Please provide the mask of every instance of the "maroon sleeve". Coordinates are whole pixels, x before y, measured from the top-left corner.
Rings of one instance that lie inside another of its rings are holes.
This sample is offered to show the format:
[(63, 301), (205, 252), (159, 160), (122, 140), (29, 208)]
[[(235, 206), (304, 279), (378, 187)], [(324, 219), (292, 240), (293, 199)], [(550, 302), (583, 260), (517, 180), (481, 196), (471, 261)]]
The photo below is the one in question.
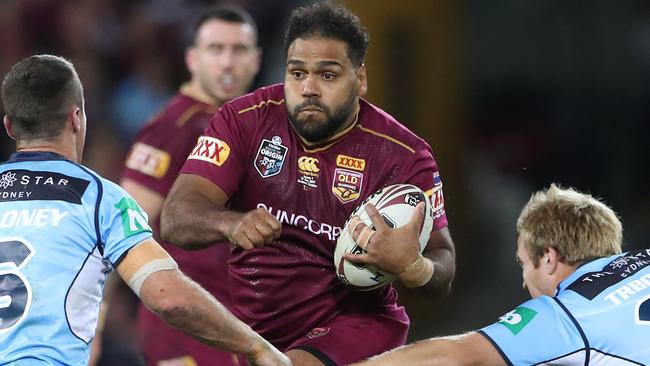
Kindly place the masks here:
[(437, 164), (433, 157), (430, 147), (427, 144), (426, 147), (422, 147), (415, 151), (415, 155), (409, 168), (405, 170), (405, 175), (401, 181), (420, 187), (431, 200), (434, 214), (434, 221), (433, 230), (438, 230), (448, 225), (447, 219), (444, 206), (444, 199), (442, 187), (442, 181), (439, 173)]
[(249, 144), (244, 135), (244, 125), (238, 114), (230, 104), (225, 104), (211, 120), (208, 128), (198, 139), (181, 170), (182, 174), (194, 174), (206, 178), (219, 187), (230, 197), (236, 192), (237, 187), (244, 172), (244, 164)]
[(206, 123), (209, 118), (209, 114), (203, 113), (197, 113), (186, 124), (178, 125), (175, 121), (158, 120), (149, 124), (138, 134), (125, 162), (125, 169), (122, 177), (130, 179), (166, 197), (174, 182), (187, 156), (194, 146)]

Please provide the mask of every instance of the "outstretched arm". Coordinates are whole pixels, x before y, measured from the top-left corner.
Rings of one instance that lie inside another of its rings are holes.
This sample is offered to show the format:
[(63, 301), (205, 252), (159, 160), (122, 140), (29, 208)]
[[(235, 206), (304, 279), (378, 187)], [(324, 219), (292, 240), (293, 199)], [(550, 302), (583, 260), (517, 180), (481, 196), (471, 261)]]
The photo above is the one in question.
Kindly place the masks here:
[(421, 341), (392, 350), (363, 362), (357, 363), (351, 366), (388, 366), (399, 365), (422, 366), (493, 366), (506, 365), (506, 363), (493, 345), (483, 336), (477, 332), (471, 332), (463, 335), (435, 338)]
[(117, 268), (118, 272), (140, 298), (147, 307), (169, 324), (183, 331), (202, 342), (227, 351), (246, 354), (258, 364), (271, 365), (289, 365), (288, 359), (249, 327), (235, 317), (220, 303), (206, 291), (179, 271), (171, 258), (154, 240), (148, 239), (130, 249)]
[(174, 184), (163, 206), (161, 217), (161, 236), (171, 243), (189, 249), (200, 249), (211, 245), (216, 242), (226, 240), (245, 249), (262, 246), (270, 243), (280, 236), (281, 224), (267, 211), (261, 208), (244, 213), (228, 210), (225, 206), (229, 199), (227, 195), (222, 189), (205, 178), (195, 175), (181, 173)]

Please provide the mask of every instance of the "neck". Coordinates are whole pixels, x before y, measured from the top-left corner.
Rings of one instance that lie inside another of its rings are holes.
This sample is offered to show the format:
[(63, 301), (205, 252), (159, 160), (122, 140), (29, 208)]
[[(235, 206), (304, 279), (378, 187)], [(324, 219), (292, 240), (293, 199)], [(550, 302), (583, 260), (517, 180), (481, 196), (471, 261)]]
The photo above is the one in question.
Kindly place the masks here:
[(16, 151), (19, 152), (53, 152), (63, 156), (73, 161), (78, 162), (77, 157), (78, 159), (77, 153), (75, 148), (75, 144), (63, 144), (57, 141), (53, 141), (40, 139), (35, 140), (24, 141), (18, 141)]
[(193, 79), (186, 83), (181, 86), (180, 91), (182, 93), (204, 103), (216, 106), (221, 106), (221, 103), (214, 98), (207, 94), (201, 87), (197, 79), (193, 77)]

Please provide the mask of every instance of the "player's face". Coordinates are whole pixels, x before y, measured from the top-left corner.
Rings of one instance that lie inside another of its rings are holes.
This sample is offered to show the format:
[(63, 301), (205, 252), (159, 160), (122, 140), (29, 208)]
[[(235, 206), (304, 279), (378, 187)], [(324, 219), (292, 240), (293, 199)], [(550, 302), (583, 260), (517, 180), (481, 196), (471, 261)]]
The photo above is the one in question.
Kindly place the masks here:
[(260, 52), (256, 45), (256, 38), (253, 28), (249, 25), (244, 23), (228, 22), (216, 19), (212, 19), (204, 23), (197, 33), (194, 46), (189, 48), (186, 57), (186, 63), (194, 81), (197, 81), (201, 91), (216, 103), (220, 105), (245, 93), (250, 87), (259, 69), (260, 61)]
[(523, 283), (522, 284), (523, 288), (528, 290), (532, 298), (535, 298), (545, 294), (548, 294), (546, 289), (547, 277), (545, 276), (544, 267), (539, 265), (535, 266), (529, 255), (524, 243), (524, 235), (519, 235), (517, 242), (517, 246), (516, 259), (522, 270)]
[(318, 142), (326, 140), (340, 132), (353, 123), (359, 110), (359, 97), (364, 96), (367, 89), (365, 65), (354, 67), (347, 53), (347, 44), (339, 39), (318, 38), (298, 38), (288, 48), (284, 90), (285, 89), (286, 106), (289, 118), (295, 130), (306, 140), (312, 142)]

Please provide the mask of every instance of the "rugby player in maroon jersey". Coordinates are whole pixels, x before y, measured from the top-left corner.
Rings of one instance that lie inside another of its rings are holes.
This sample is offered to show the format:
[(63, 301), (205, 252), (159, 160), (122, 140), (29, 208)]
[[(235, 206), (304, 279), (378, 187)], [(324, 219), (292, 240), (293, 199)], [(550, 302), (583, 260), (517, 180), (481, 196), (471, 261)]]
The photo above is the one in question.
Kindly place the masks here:
[[(377, 224), (377, 232), (358, 225), (367, 253), (347, 257), (360, 263), (371, 263), (396, 276), (403, 285), (440, 297), (448, 293), (455, 270), (455, 251), (447, 226), (440, 175), (429, 145), (385, 112), (363, 99), (367, 89), (366, 69), (364, 63), (368, 37), (357, 16), (341, 6), (326, 2), (298, 9), (292, 15), (286, 37), (287, 64), (284, 83), (263, 88), (225, 104), (211, 120), (210, 125), (189, 156), (163, 207), (161, 219), (162, 236), (170, 242), (189, 249), (206, 248), (220, 240), (232, 250), (228, 267), (233, 312), (289, 356), (295, 365), (342, 365), (380, 353), (405, 342), (409, 324), (405, 310), (396, 303), (396, 292), (391, 285), (375, 291), (358, 292), (342, 284), (335, 275), (333, 253), (341, 228), (355, 206), (381, 187), (396, 183), (414, 184), (424, 190), (433, 202), (434, 228), (423, 256), (419, 254), (418, 235), (424, 212), (416, 209), (409, 225), (393, 230)], [(377, 211), (370, 209), (376, 223), (380, 222)]]

